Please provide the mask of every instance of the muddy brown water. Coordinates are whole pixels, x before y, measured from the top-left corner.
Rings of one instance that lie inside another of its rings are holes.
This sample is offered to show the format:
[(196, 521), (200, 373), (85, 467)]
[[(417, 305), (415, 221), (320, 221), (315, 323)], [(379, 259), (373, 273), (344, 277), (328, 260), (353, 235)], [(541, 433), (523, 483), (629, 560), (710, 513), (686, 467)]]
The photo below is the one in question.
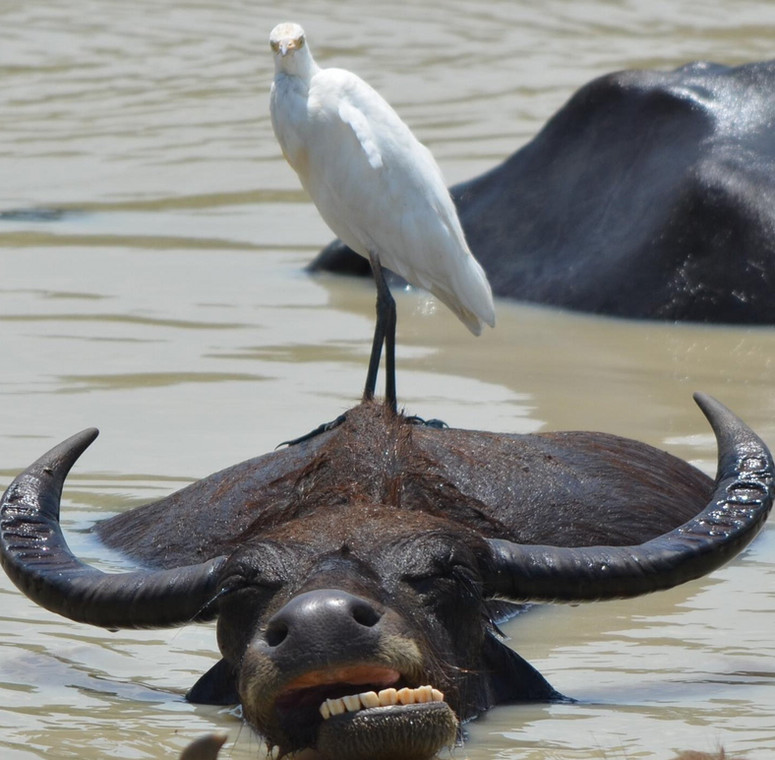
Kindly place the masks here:
[[(0, 6), (0, 210), (47, 209), (45, 214), (7, 214), (0, 221), (0, 481), (3, 485), (51, 445), (85, 426), (98, 425), (103, 433), (77, 466), (65, 491), (63, 523), (76, 552), (108, 570), (127, 566), (91, 540), (86, 528), (97, 519), (168, 493), (198, 477), (257, 454), (341, 412), (356, 400), (362, 387), (372, 326), (373, 294), (371, 283), (305, 276), (300, 267), (331, 237), (281, 158), (269, 125), (267, 93), (272, 71), (266, 38), (276, 21), (300, 20), (321, 63), (354, 69), (382, 91), (435, 153), (450, 183), (488, 169), (526, 141), (578, 86), (600, 73), (627, 67), (671, 67), (696, 58), (733, 64), (772, 56), (775, 6), (768, 2), (509, 1), (319, 2), (270, 6), (241, 0), (4, 1)], [(452, 758), (519, 760), (671, 758), (676, 749), (726, 749), (763, 760), (775, 750), (775, 530), (770, 526), (745, 555), (715, 575), (672, 591), (627, 602), (538, 609), (507, 627), (514, 646), (578, 704), (502, 707), (469, 726), (470, 740)], [(712, 435), (690, 398), (696, 388), (717, 396), (775, 445), (775, 329), (637, 324), (500, 302), (497, 329), (475, 341), (449, 313), (420, 292), (399, 293), (399, 394), (408, 411), (461, 426), (520, 432), (588, 427), (628, 435), (668, 449), (712, 473), (716, 462)], [(232, 711), (186, 704), (181, 695), (217, 657), (213, 627), (110, 634), (55, 617), (29, 602), (0, 576), (0, 757), (16, 760), (39, 758), (172, 758), (191, 738), (215, 729), (229, 732), (224, 758), (261, 758), (263, 747)]]

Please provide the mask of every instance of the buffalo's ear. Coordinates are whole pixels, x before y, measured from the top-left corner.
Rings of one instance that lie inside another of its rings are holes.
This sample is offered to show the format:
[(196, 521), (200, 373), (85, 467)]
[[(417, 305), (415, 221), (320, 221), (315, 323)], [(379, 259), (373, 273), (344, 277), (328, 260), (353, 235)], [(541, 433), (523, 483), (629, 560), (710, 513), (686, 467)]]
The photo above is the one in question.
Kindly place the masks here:
[(483, 650), (485, 666), (496, 703), (519, 701), (572, 701), (554, 689), (544, 677), (531, 665), (513, 650), (498, 640), (492, 633), (488, 632), (485, 638)]
[(193, 703), (224, 706), (237, 704), (241, 701), (236, 687), (237, 680), (235, 668), (223, 658), (202, 675), (186, 695), (186, 700)]

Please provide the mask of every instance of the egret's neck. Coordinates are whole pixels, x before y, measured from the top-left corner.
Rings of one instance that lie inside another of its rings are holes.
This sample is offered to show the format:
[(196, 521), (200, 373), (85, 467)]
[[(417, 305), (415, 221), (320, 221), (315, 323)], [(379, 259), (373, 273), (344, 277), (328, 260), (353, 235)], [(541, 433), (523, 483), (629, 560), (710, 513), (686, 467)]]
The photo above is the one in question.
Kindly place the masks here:
[(280, 54), (275, 54), (275, 73), (278, 74), (282, 73), (291, 76), (297, 77), (308, 83), (319, 69), (306, 46), (301, 49), (284, 56)]

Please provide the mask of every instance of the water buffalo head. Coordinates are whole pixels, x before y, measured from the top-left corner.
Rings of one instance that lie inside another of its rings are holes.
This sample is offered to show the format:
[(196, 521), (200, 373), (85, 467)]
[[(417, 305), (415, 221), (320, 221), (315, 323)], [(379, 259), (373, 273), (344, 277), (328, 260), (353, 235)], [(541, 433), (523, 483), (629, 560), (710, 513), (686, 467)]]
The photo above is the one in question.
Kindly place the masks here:
[(767, 448), (739, 419), (709, 397), (697, 397), (720, 442), (716, 484), (682, 461), (635, 441), (590, 432), (515, 436), (437, 429), (415, 424), (372, 402), (349, 411), (340, 427), (294, 446), (222, 471), (156, 503), (113, 517), (97, 526), (102, 540), (152, 568), (124, 574), (105, 574), (72, 556), (59, 526), (59, 506), (65, 475), (97, 434), (86, 430), (51, 450), (12, 482), (0, 506), (0, 548), (4, 569), (22, 591), (48, 609), (76, 620), (110, 628), (168, 626), (216, 618), (221, 659), (188, 693), (192, 701), (242, 704), (246, 719), (283, 754), (307, 748), (311, 756), (333, 759), (428, 758), (456, 739), (458, 723), (501, 701), (562, 698), (541, 675), (500, 640), (495, 621), (505, 602), (554, 601), (575, 602), (633, 596), (677, 585), (716, 569), (741, 550), (760, 530), (772, 504), (773, 463)]
[[(520, 688), (548, 699), (555, 693), (535, 671), (493, 640), (493, 634), (481, 569), (487, 550), (486, 542), (472, 530), (422, 512), (397, 513), (387, 506), (356, 504), (290, 521), (235, 551), (224, 565), (218, 592), (218, 641), (226, 662), (237, 664), (237, 688), (247, 720), (282, 749), (315, 746), (325, 757), (428, 757), (455, 739), (458, 716), (478, 711), (497, 701), (490, 692), (497, 688), (492, 675), (508, 673)], [(197, 688), (208, 688), (207, 678)]]

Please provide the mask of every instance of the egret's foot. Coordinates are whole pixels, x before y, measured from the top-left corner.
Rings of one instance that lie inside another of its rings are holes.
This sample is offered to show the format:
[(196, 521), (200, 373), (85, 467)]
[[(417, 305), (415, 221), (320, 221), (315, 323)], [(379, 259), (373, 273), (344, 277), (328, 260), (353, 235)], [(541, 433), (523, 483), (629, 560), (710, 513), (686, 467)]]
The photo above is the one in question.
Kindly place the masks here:
[(298, 444), (311, 439), (321, 434), (334, 429), (340, 425), (345, 421), (346, 414), (343, 414), (332, 421), (327, 422), (320, 425), (308, 433), (297, 438), (281, 442), (276, 448), (278, 448), (284, 445), (291, 446)]
[(435, 418), (428, 420), (426, 420), (416, 415), (412, 415), (405, 418), (410, 424), (421, 425), (437, 429), (444, 429), (449, 427), (448, 424), (441, 420)]

